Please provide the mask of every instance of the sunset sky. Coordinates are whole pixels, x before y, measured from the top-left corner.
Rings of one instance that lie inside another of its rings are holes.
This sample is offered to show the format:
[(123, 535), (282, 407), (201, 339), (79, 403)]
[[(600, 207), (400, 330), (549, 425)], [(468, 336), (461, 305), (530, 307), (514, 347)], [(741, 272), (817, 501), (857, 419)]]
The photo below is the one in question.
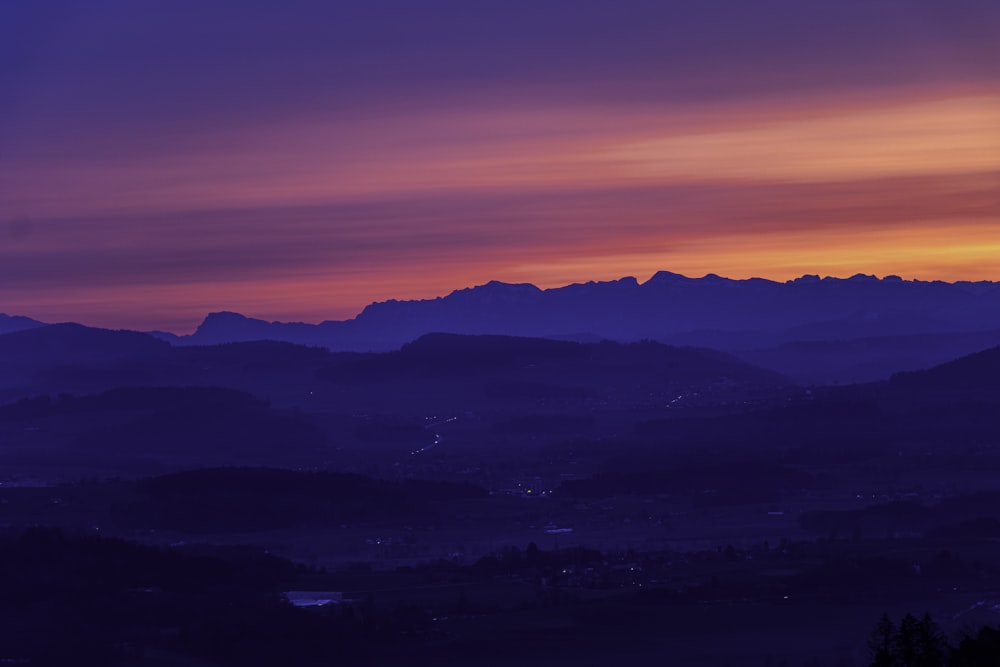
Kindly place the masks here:
[(1000, 279), (1000, 3), (987, 0), (705, 0), (299, 1), (6, 0), (0, 4), (0, 312), (101, 326), (190, 332), (209, 311), (234, 310), (265, 319), (317, 321), (352, 317), (372, 300), (433, 297), (493, 279), (550, 286), (634, 276), (644, 282), (655, 270), (783, 280), (807, 273), (846, 276), (859, 272), (927, 279)]

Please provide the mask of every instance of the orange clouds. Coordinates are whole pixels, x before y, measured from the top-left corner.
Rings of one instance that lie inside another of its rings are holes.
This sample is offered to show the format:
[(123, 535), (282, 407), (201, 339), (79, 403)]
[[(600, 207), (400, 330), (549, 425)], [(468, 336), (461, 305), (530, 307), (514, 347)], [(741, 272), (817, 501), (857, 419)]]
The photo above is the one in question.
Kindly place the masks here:
[(674, 243), (665, 240), (652, 250), (609, 254), (597, 247), (566, 260), (556, 255), (547, 261), (517, 265), (507, 272), (509, 281), (532, 280), (544, 286), (556, 286), (585, 279), (612, 279), (623, 275), (623, 265), (641, 281), (665, 265), (675, 272), (697, 277), (712, 272), (731, 278), (765, 277), (776, 280), (787, 280), (809, 273), (845, 277), (858, 272), (874, 273), (881, 276), (895, 274), (910, 278), (953, 280), (991, 280), (1000, 274), (1000, 230), (959, 222), (944, 230), (933, 226), (866, 230), (854, 228), (790, 232), (776, 235), (721, 233), (709, 238), (687, 238)]
[(966, 174), (1000, 169), (1000, 94), (977, 95), (824, 108), (813, 101), (785, 101), (779, 106), (748, 111), (706, 108), (701, 119), (696, 108), (658, 109), (468, 108), (456, 113), (427, 112), (354, 119), (348, 125), (335, 118), (314, 117), (275, 127), (246, 127), (206, 139), (194, 136), (175, 150), (140, 157), (124, 155), (9, 165), (0, 162), (5, 185), (0, 195), (4, 209), (21, 216), (58, 215), (116, 211), (153, 212), (204, 208), (301, 205), (438, 192), (484, 190), (582, 188), (721, 181), (839, 181), (930, 174)]
[(973, 173), (1000, 169), (1000, 95), (905, 103), (880, 108), (843, 111), (839, 113), (696, 134), (636, 140), (611, 150), (604, 159), (618, 163), (620, 173), (642, 179), (741, 180), (768, 181), (831, 181), (929, 174)]
[[(87, 162), (78, 158), (14, 165), (0, 160), (0, 209), (12, 233), (0, 249), (2, 309), (49, 319), (72, 318), (109, 325), (190, 329), (206, 310), (234, 309), (267, 318), (315, 320), (350, 317), (373, 299), (429, 297), (492, 279), (553, 286), (575, 281), (649, 275), (658, 270), (786, 279), (806, 273), (892, 273), (927, 279), (1000, 278), (1000, 101), (1000, 93), (844, 101), (832, 106), (811, 100), (749, 107), (597, 107), (581, 109), (483, 106), (452, 112), (386, 113), (346, 124), (320, 115), (274, 126), (236, 126), (205, 141), (196, 136), (152, 155), (110, 151)], [(141, 309), (143, 324), (128, 318)]]

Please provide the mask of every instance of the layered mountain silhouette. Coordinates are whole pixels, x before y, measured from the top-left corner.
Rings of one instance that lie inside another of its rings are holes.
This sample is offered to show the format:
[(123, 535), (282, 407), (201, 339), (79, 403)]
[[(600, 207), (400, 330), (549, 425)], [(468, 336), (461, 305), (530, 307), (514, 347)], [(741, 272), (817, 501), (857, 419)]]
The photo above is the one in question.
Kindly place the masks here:
[(588, 343), (491, 335), (429, 334), (388, 353), (343, 353), (273, 341), (173, 347), (148, 334), (92, 329), (76, 325), (53, 325), (0, 336), (0, 360), (6, 385), (0, 392), (0, 426), (8, 441), (4, 456), (36, 466), (50, 460), (108, 471), (172, 470), (195, 464), (327, 465), (345, 446), (366, 462), (376, 452), (422, 451), (437, 443), (432, 425), (444, 419), (427, 415), (458, 416), (465, 442), (517, 443), (520, 448), (553, 440), (571, 443), (623, 437), (632, 440), (611, 452), (583, 450), (581, 460), (592, 466), (626, 458), (633, 470), (638, 459), (662, 468), (683, 443), (687, 457), (722, 445), (807, 460), (864, 460), (899, 444), (960, 441), (973, 444), (997, 432), (999, 346), (920, 371), (899, 373), (882, 382), (806, 391), (789, 386), (783, 378), (716, 350), (673, 346), (649, 341)]
[[(616, 281), (579, 283), (553, 289), (494, 281), (434, 299), (374, 302), (353, 319), (315, 324), (267, 321), (232, 312), (211, 312), (192, 335), (179, 336), (162, 331), (150, 334), (173, 345), (202, 345), (269, 340), (355, 352), (391, 351), (428, 333), (479, 334), (550, 338), (583, 342), (652, 340), (677, 345), (705, 347), (733, 353), (744, 361), (778, 372), (802, 383), (845, 383), (883, 379), (895, 372), (919, 369), (1000, 344), (1000, 284), (989, 282), (954, 282), (907, 280), (894, 276), (882, 278), (860, 274), (844, 279), (808, 275), (784, 283), (757, 278), (734, 280), (711, 274), (697, 279), (661, 270), (643, 284), (630, 276)], [(31, 319), (4, 316), (0, 321), (0, 332), (42, 326)]]
[(11, 316), (0, 313), (0, 335), (33, 328), (44, 326), (44, 323), (22, 316)]
[(868, 337), (839, 340), (790, 342), (767, 348), (734, 350), (733, 354), (748, 363), (780, 373), (799, 384), (844, 384), (873, 381), (887, 378), (898, 372), (922, 369), (949, 361), (1000, 344), (1000, 331), (992, 330), (983, 332), (918, 334)]
[(149, 334), (88, 328), (77, 325), (53, 325), (0, 336), (0, 465), (17, 465), (59, 476), (74, 468), (104, 474), (160, 472), (204, 465), (264, 465), (326, 467), (333, 461), (363, 469), (374, 457), (407, 455), (433, 448), (440, 440), (434, 426), (461, 420), (467, 443), (500, 442), (536, 443), (544, 439), (611, 435), (623, 428), (621, 418), (597, 419), (595, 413), (642, 413), (684, 400), (687, 406), (736, 406), (756, 396), (785, 395), (787, 380), (721, 352), (654, 343), (586, 343), (489, 335), (428, 334), (389, 353), (343, 353), (270, 340), (209, 346), (172, 346)]
[(394, 349), (429, 332), (591, 339), (635, 340), (646, 339), (731, 350), (774, 346), (793, 341), (826, 341), (867, 337), (1000, 330), (1000, 285), (990, 282), (908, 281), (892, 276), (881, 279), (860, 274), (844, 279), (807, 276), (783, 283), (762, 279), (732, 280), (711, 274), (699, 279), (661, 271), (642, 284), (630, 276), (616, 281), (576, 284), (544, 290), (529, 284), (510, 284), (494, 281), (434, 299), (375, 302), (353, 319), (315, 324), (268, 322), (229, 312), (210, 313), (194, 334), (176, 339), (180, 344), (204, 344), (265, 339), (319, 345), (335, 350), (375, 351)]
[(946, 402), (973, 401), (984, 403), (994, 403), (1000, 400), (1000, 347), (995, 347), (958, 358), (925, 370), (900, 373), (893, 376), (889, 383), (890, 389), (905, 400), (911, 401), (916, 397), (933, 399)]
[[(801, 600), (843, 606), (846, 618), (922, 601), (964, 613), (971, 600), (988, 599), (999, 578), (980, 564), (996, 558), (1000, 516), (995, 470), (1000, 463), (1000, 296), (994, 283), (930, 283), (858, 276), (848, 280), (805, 278), (787, 283), (659, 274), (643, 285), (632, 279), (551, 289), (492, 283), (431, 300), (374, 304), (352, 320), (314, 325), (253, 320), (236, 313), (213, 313), (191, 337), (1, 319), (19, 330), (0, 333), (0, 503), (14, 575), (5, 617), (19, 621), (28, 607), (39, 647), (74, 623), (87, 632), (66, 634), (68, 645), (98, 646), (108, 661), (173, 660), (167, 639), (211, 657), (218, 639), (276, 627), (300, 647), (303, 627), (332, 640), (322, 662), (344, 657), (343, 639), (367, 628), (378, 645), (397, 635), (400, 663), (425, 645), (439, 658), (458, 645), (450, 664), (476, 662), (482, 637), (525, 617), (509, 635), (519, 641), (587, 615), (577, 643), (589, 650), (594, 628), (607, 630), (608, 653), (652, 628), (648, 611), (662, 610), (654, 626), (668, 627), (694, 612), (721, 626), (749, 610), (790, 610), (760, 619), (755, 628), (787, 626)], [(208, 591), (194, 569), (162, 580), (148, 578), (153, 561), (134, 560), (135, 578), (117, 576), (133, 550), (120, 537), (148, 541), (162, 558), (215, 553), (262, 578), (259, 592), (215, 564), (204, 574), (220, 585)], [(285, 591), (344, 591), (343, 605), (304, 613), (277, 627), (274, 613), (247, 605)], [(96, 584), (77, 556), (101, 542), (86, 562), (110, 563), (114, 581)], [(263, 550), (295, 557), (300, 565), (277, 568)], [(104, 628), (89, 621), (95, 610), (112, 610)], [(669, 636), (650, 656), (674, 650)], [(540, 596), (538, 580), (553, 573)], [(198, 593), (181, 606), (180, 592)], [(11, 638), (28, 626), (14, 622)], [(207, 609), (217, 597), (229, 606)]]
[(162, 353), (169, 348), (167, 344), (150, 335), (133, 331), (119, 331), (88, 327), (73, 322), (35, 327), (4, 335), (0, 347), (0, 364), (35, 366), (39, 364), (51, 365), (84, 363), (99, 364), (124, 361), (133, 358), (144, 358)]
[(119, 386), (231, 386), (280, 397), (285, 389), (303, 396), (315, 382), (344, 386), (394, 384), (405, 385), (441, 381), (450, 386), (455, 378), (466, 378), (464, 385), (445, 391), (453, 405), (467, 393), (472, 379), (489, 387), (494, 396), (561, 396), (584, 399), (604, 393), (599, 390), (613, 385), (637, 386), (673, 386), (677, 383), (709, 383), (723, 380), (751, 384), (785, 385), (788, 381), (777, 374), (752, 366), (729, 354), (709, 349), (672, 346), (654, 342), (620, 343), (610, 341), (591, 343), (493, 335), (427, 334), (391, 352), (337, 353), (322, 348), (277, 341), (252, 341), (201, 346), (172, 346), (152, 334), (85, 327), (77, 324), (57, 324), (0, 336), (0, 399), (21, 395), (104, 391)]

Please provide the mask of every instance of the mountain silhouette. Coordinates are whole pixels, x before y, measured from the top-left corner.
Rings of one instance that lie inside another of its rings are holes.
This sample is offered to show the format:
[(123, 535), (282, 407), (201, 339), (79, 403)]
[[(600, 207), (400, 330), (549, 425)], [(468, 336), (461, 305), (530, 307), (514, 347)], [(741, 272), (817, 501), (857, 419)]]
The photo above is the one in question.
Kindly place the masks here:
[(808, 340), (784, 343), (773, 347), (733, 351), (735, 356), (751, 364), (777, 372), (800, 384), (818, 385), (863, 383), (886, 379), (895, 373), (920, 370), (989, 348), (1000, 344), (1000, 331), (960, 333), (921, 333), (904, 336), (885, 336), (850, 338), (824, 341)]
[(72, 323), (61, 323), (30, 328), (0, 336), (0, 363), (19, 367), (50, 366), (61, 364), (96, 364), (125, 361), (131, 358), (147, 357), (153, 354), (162, 354), (169, 350), (169, 345), (147, 334), (133, 331), (99, 329)]
[(972, 354), (920, 371), (899, 373), (893, 376), (888, 384), (891, 392), (908, 400), (921, 399), (933, 399), (945, 402), (953, 402), (973, 400), (977, 402), (1000, 402), (1000, 346)]
[(9, 398), (23, 392), (68, 391), (90, 390), (95, 387), (107, 388), (124, 384), (148, 383), (151, 379), (149, 372), (141, 367), (170, 353), (172, 349), (168, 343), (146, 334), (132, 331), (118, 331), (87, 327), (73, 322), (40, 326), (0, 335), (0, 398)]
[[(493, 281), (433, 299), (375, 302), (352, 319), (317, 323), (267, 321), (228, 311), (210, 313), (192, 335), (179, 336), (166, 332), (152, 332), (140, 345), (200, 346), (259, 341), (284, 342), (342, 352), (390, 352), (427, 334), (494, 335), (582, 342), (653, 340), (673, 345), (716, 349), (804, 384), (869, 382), (887, 378), (894, 373), (927, 368), (949, 359), (1000, 344), (1000, 283), (904, 280), (896, 276), (880, 278), (859, 273), (847, 279), (807, 275), (784, 283), (758, 278), (735, 280), (712, 274), (697, 279), (661, 270), (641, 284), (634, 276), (611, 281), (579, 283), (551, 289)], [(11, 352), (9, 363), (43, 354), (52, 362), (71, 348), (78, 351), (92, 344), (97, 357), (122, 354), (140, 343), (134, 332), (128, 344), (122, 331), (115, 342), (56, 340), (46, 350)], [(20, 327), (19, 335), (42, 330), (36, 346), (46, 337), (68, 336), (27, 318), (0, 316), (0, 328)]]
[(24, 316), (10, 316), (0, 312), (0, 335), (6, 334), (33, 328), (44, 326), (44, 323), (38, 321)]
[(699, 383), (724, 380), (761, 384), (787, 384), (780, 375), (750, 365), (728, 354), (709, 349), (671, 346), (650, 341), (631, 343), (604, 342), (586, 343), (493, 335), (464, 335), (435, 333), (426, 335), (394, 352), (373, 354), (332, 364), (319, 373), (320, 378), (341, 382), (378, 382), (406, 378), (447, 378), (466, 377), (504, 384), (490, 386), (490, 392), (508, 394), (531, 393), (531, 388), (552, 387), (539, 383), (571, 383), (577, 389), (587, 388), (586, 395), (599, 395), (612, 385), (630, 383), (658, 388), (679, 382)]
[(731, 280), (712, 274), (697, 279), (661, 270), (642, 284), (632, 277), (612, 281), (580, 283), (552, 289), (493, 281), (434, 299), (374, 302), (353, 319), (315, 324), (268, 322), (229, 312), (211, 313), (193, 335), (179, 338), (181, 345), (269, 339), (323, 346), (333, 350), (356, 351), (392, 350), (427, 333), (489, 334), (570, 339), (578, 337), (632, 341), (646, 339), (731, 350), (771, 347), (794, 341), (827, 341), (865, 337), (976, 332), (1000, 330), (1000, 286), (991, 282), (932, 282), (858, 274), (846, 279), (807, 276), (783, 283), (762, 279)]

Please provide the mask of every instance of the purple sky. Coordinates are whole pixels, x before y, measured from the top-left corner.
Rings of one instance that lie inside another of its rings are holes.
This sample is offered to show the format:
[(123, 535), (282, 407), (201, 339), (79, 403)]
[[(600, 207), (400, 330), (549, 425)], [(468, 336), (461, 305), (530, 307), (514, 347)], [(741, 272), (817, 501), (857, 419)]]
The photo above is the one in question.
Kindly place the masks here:
[(493, 279), (551, 285), (667, 270), (782, 279), (805, 273), (895, 273), (906, 277), (1000, 279), (1000, 2), (901, 1), (557, 2), (190, 2), (6, 0), (0, 14), (0, 312), (107, 326), (190, 331), (208, 310), (234, 309), (257, 317), (313, 321), (350, 317), (373, 299), (429, 297)]

